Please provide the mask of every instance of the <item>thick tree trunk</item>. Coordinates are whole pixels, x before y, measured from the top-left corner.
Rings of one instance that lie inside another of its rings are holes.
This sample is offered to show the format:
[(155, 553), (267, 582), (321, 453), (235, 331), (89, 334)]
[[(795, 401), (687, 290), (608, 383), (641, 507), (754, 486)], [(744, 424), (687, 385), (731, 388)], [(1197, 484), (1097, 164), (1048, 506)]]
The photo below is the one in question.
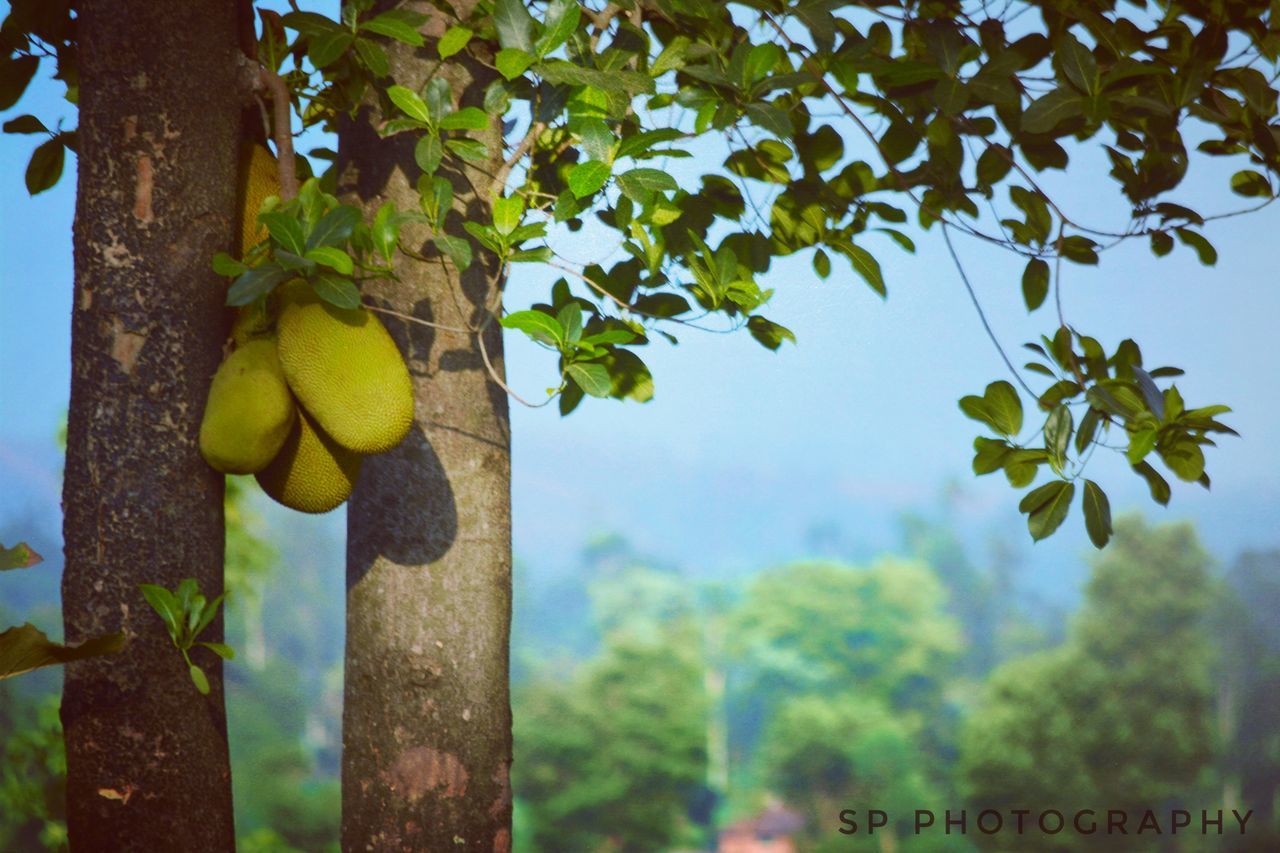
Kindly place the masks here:
[[(130, 642), (116, 655), (69, 665), (61, 708), (66, 740), (68, 829), (73, 850), (232, 850), (235, 842), (220, 660), (201, 648), (192, 657), (208, 672), (212, 693), (198, 693), (159, 616), (146, 604), (137, 584), (150, 581), (173, 589), (183, 577), (196, 578), (204, 595), (218, 595), (223, 585), (223, 478), (204, 464), (197, 447), (198, 424), (225, 333), (224, 284), (210, 269), (211, 255), (232, 245), (239, 108), (235, 85), (236, 20), (234, 4), (160, 0), (113, 2), (87, 0), (77, 5), (81, 85), (78, 193), (74, 232), (75, 288), (72, 324), (72, 378), (64, 499), (64, 623), (68, 642), (123, 629)], [(221, 639), (221, 617), (206, 638)]]
[[(383, 317), (410, 365), (417, 401), (415, 427), (399, 449), (367, 460), (348, 510), (348, 600), (343, 749), (343, 847), (347, 850), (510, 850), (511, 797), (508, 779), (511, 749), (508, 667), (511, 568), (509, 422), (505, 393), (489, 378), (475, 337)], [(480, 323), (499, 294), (497, 265), (477, 252), (476, 263), (460, 277), (450, 265), (396, 257), (401, 280), (366, 285), (366, 301), (438, 324), (460, 328)], [(413, 142), (407, 135), (380, 140), (371, 127), (380, 117), (372, 106), (339, 132), (339, 192), (370, 215), (388, 199), (402, 209), (418, 209)], [(448, 159), (439, 173), (452, 179), (457, 199), (448, 230), (461, 236), (463, 219), (487, 222), (492, 179), (502, 162), (499, 123), (483, 134), (491, 159), (461, 176)], [(479, 106), (493, 72), (459, 54), (438, 72), (451, 83), (456, 105)], [(435, 50), (389, 45), (393, 75), (402, 85), (418, 88), (434, 66)], [(502, 371), (500, 327), (493, 320), (482, 334), (494, 369)], [(435, 253), (421, 228), (407, 229), (406, 242), (427, 255)]]

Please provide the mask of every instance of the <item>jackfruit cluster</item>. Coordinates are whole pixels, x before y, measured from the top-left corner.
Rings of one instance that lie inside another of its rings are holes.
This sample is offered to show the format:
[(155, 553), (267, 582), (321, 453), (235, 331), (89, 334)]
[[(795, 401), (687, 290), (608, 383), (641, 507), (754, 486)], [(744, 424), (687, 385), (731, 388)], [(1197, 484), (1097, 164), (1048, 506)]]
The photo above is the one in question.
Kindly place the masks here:
[[(202, 420), (199, 442), (203, 458), (219, 472), (254, 475), (265, 492), (279, 503), (302, 512), (324, 513), (344, 503), (353, 491), (364, 456), (391, 450), (405, 438), (413, 422), (413, 386), (408, 370), (395, 343), (379, 319), (364, 308), (340, 309), (319, 298), (310, 284), (299, 278), (277, 289), (267, 301), (241, 309), (232, 330), (233, 349), (214, 375)], [(264, 199), (278, 192), (274, 160), (265, 148), (255, 145), (242, 159), (240, 246), (242, 254), (268, 236), (255, 219)]]

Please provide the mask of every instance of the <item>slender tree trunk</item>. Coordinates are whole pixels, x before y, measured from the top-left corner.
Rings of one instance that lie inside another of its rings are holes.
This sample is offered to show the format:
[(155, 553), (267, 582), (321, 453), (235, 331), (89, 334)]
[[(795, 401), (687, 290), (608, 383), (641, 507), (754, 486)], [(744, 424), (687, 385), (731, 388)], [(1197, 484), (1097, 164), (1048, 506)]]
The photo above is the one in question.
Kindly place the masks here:
[[(233, 4), (161, 0), (125, 2), (86, 0), (77, 5), (81, 86), (78, 191), (74, 233), (75, 285), (72, 325), (72, 378), (64, 499), (64, 623), (68, 642), (123, 629), (129, 644), (118, 654), (70, 665), (66, 674), (62, 711), (67, 751), (67, 809), (71, 846), (81, 850), (231, 850), (235, 847), (221, 662), (202, 648), (192, 656), (208, 673), (212, 691), (206, 698), (197, 691), (161, 620), (141, 597), (140, 581), (174, 587), (184, 577), (196, 578), (204, 595), (218, 595), (223, 585), (223, 479), (201, 460), (196, 440), (206, 394), (225, 334), (224, 283), (210, 270), (210, 257), (231, 245), (240, 108), (235, 88), (235, 12)], [(207, 639), (222, 638), (220, 617)]]
[[(343, 749), (343, 845), (345, 850), (510, 850), (509, 769), (511, 748), (508, 667), (511, 568), (509, 422), (506, 395), (488, 376), (476, 337), (385, 318), (414, 375), (417, 421), (409, 436), (397, 450), (367, 460), (348, 510), (348, 600)], [(451, 266), (396, 257), (402, 280), (372, 283), (364, 288), (367, 301), (435, 323), (459, 328), (480, 323), (498, 296), (500, 280), (496, 264), (477, 253), (476, 263), (460, 277)], [(413, 143), (406, 135), (381, 141), (371, 127), (380, 117), (373, 105), (339, 131), (339, 192), (371, 214), (388, 199), (402, 209), (418, 209)], [(502, 162), (500, 124), (480, 135), (490, 148), (490, 161), (461, 175), (446, 161), (440, 172), (452, 180), (457, 200), (448, 231), (463, 236), (463, 219), (487, 221), (492, 178)], [(479, 106), (493, 72), (460, 55), (440, 69), (461, 106)], [(416, 50), (390, 44), (392, 74), (401, 84), (417, 89), (435, 65), (434, 47)], [(491, 321), (482, 335), (494, 369), (502, 371), (500, 327)], [(405, 241), (423, 254), (435, 254), (424, 230), (406, 229)], [(435, 34), (444, 31), (436, 11)]]

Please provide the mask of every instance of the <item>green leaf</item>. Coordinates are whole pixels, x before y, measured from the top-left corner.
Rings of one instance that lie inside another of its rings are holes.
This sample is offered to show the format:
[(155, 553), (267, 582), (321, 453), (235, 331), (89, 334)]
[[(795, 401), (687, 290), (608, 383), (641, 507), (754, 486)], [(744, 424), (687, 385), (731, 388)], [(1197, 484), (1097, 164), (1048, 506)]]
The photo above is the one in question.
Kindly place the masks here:
[(227, 277), (236, 277), (247, 271), (250, 268), (224, 251), (215, 254), (212, 263), (213, 270), (219, 275)]
[(208, 695), (210, 691), (210, 686), (207, 677), (202, 669), (198, 666), (194, 664), (189, 664), (189, 673), (192, 681), (199, 692), (203, 695)]
[(580, 21), (581, 9), (577, 0), (550, 0), (547, 6), (545, 16), (545, 31), (535, 44), (538, 57), (544, 57), (568, 40), (576, 30)]
[(349, 239), (355, 228), (361, 221), (361, 213), (355, 208), (348, 205), (341, 205), (327, 212), (316, 224), (307, 238), (306, 246), (308, 250), (321, 246), (341, 246)]
[(447, 30), (437, 43), (437, 51), (442, 59), (450, 57), (464, 49), (474, 35), (473, 31), (465, 27), (459, 26), (453, 26)]
[(1009, 484), (1015, 488), (1023, 488), (1031, 484), (1038, 471), (1038, 465), (1046, 461), (1047, 455), (1043, 450), (1023, 449), (1013, 449), (1004, 460), (1004, 471)]
[(1066, 78), (1075, 86), (1086, 94), (1095, 94), (1099, 89), (1100, 79), (1097, 63), (1091, 51), (1069, 32), (1064, 32), (1057, 47), (1056, 57)]
[(228, 290), (225, 304), (236, 307), (247, 305), (270, 292), (281, 283), (295, 274), (277, 264), (265, 264), (248, 270), (238, 277)]
[(306, 251), (306, 242), (302, 223), (294, 216), (288, 213), (278, 211), (260, 215), (259, 219), (267, 228), (272, 239), (282, 248), (295, 255), (302, 256)]
[(665, 172), (657, 169), (649, 168), (635, 168), (616, 176), (617, 185), (621, 191), (638, 203), (643, 204), (650, 198), (652, 192), (663, 191), (673, 191), (679, 188), (675, 179)]
[(39, 66), (39, 58), (30, 56), (11, 59), (0, 55), (0, 111), (9, 109), (19, 100)]
[(364, 22), (360, 25), (360, 29), (386, 36), (402, 43), (415, 47), (422, 47), (425, 43), (423, 35), (407, 22), (401, 19), (393, 13), (386, 13)]
[(575, 362), (570, 364), (565, 368), (568, 374), (581, 388), (585, 392), (591, 396), (601, 398), (610, 396), (612, 388), (612, 380), (607, 368), (603, 364)]
[(968, 395), (959, 401), (960, 408), (969, 417), (986, 424), (999, 434), (1012, 437), (1017, 435), (1021, 428), (1023, 415), (1021, 403), (1016, 391), (1008, 381), (999, 380), (989, 384), (986, 388), (983, 396)]
[[(1258, 172), (1250, 170), (1244, 170), (1236, 173), (1232, 176), (1230, 184), (1232, 190), (1238, 194), (1247, 197), (1268, 197), (1272, 195), (1272, 190), (1267, 178)], [(8, 131), (8, 124), (4, 127)]]
[(525, 202), (523, 198), (517, 195), (498, 198), (493, 201), (492, 212), (494, 228), (501, 235), (508, 236), (519, 226), (525, 210)]
[(501, 319), (501, 325), (505, 328), (515, 329), (523, 332), (536, 341), (558, 347), (562, 346), (565, 341), (565, 331), (559, 322), (553, 317), (543, 312), (535, 310), (524, 310), (509, 314)]
[(526, 51), (518, 48), (505, 48), (500, 50), (495, 59), (495, 68), (508, 80), (513, 80), (524, 74), (537, 58)]
[(441, 234), (434, 237), (434, 242), (443, 254), (450, 258), (456, 268), (460, 272), (464, 271), (471, 265), (473, 257), (471, 245), (465, 238)]
[(438, 168), (444, 154), (444, 146), (439, 136), (429, 132), (421, 136), (415, 146), (415, 161), (426, 175), (433, 175)]
[(1188, 482), (1198, 481), (1204, 474), (1205, 460), (1201, 446), (1188, 438), (1177, 442), (1168, 447), (1162, 446), (1157, 447), (1161, 459), (1172, 472), (1181, 479)]
[(375, 215), (374, 221), (370, 232), (370, 236), (375, 248), (385, 260), (390, 260), (398, 243), (399, 229), (399, 220), (396, 214), (396, 208), (393, 202), (388, 201), (381, 205)]
[(25, 114), (16, 117), (4, 123), (2, 127), (4, 133), (19, 134), (31, 134), (49, 131), (46, 127), (36, 116)]
[(1113, 531), (1109, 501), (1105, 493), (1097, 484), (1090, 480), (1085, 480), (1084, 486), (1083, 505), (1086, 529), (1093, 544), (1100, 549), (1107, 544)]
[(9, 628), (0, 634), (0, 679), (12, 677), (46, 666), (62, 664), (115, 652), (125, 645), (124, 633), (115, 633), (94, 638), (74, 646), (70, 646), (54, 643), (41, 631), (29, 622), (21, 626)]
[(535, 26), (535, 21), (522, 0), (494, 0), (493, 19), (501, 48), (515, 48), (530, 53), (533, 48), (532, 34)]
[(1076, 434), (1075, 443), (1077, 454), (1083, 454), (1093, 440), (1101, 420), (1101, 414), (1098, 409), (1091, 406), (1082, 418)]
[(445, 130), (464, 130), (479, 131), (487, 129), (490, 123), (490, 117), (482, 110), (475, 107), (467, 107), (444, 116), (440, 123), (440, 129)]
[(1084, 100), (1079, 94), (1068, 88), (1060, 87), (1033, 102), (1022, 115), (1022, 130), (1031, 133), (1046, 133), (1051, 131), (1060, 123), (1083, 114)]
[(887, 290), (879, 263), (871, 253), (857, 245), (847, 241), (840, 244), (838, 248), (849, 260), (854, 270), (882, 297), (887, 296)]
[(197, 645), (203, 646), (211, 650), (221, 658), (225, 660), (233, 660), (235, 657), (235, 652), (232, 647), (223, 643), (211, 642), (199, 642)]
[(387, 76), (390, 70), (389, 60), (383, 47), (365, 38), (357, 38), (354, 42), (354, 48), (361, 62), (375, 78), (380, 79)]
[(1049, 536), (1058, 529), (1067, 516), (1075, 492), (1074, 484), (1068, 481), (1056, 480), (1034, 489), (1023, 498), (1019, 505), (1019, 510), (1029, 515), (1027, 521), (1029, 530), (1034, 541), (1039, 541)]
[(768, 349), (777, 351), (785, 341), (797, 342), (795, 336), (792, 331), (761, 316), (756, 315), (749, 318), (747, 326), (751, 336)]
[(352, 275), (354, 268), (353, 261), (349, 255), (341, 249), (329, 246), (320, 246), (307, 251), (305, 257), (317, 263), (328, 267), (343, 275)]
[(353, 43), (355, 37), (351, 32), (340, 29), (326, 32), (309, 38), (308, 55), (317, 69), (322, 69), (330, 65), (339, 59)]
[(357, 308), (361, 303), (361, 296), (359, 291), (351, 280), (335, 273), (321, 272), (310, 279), (317, 295), (322, 299), (337, 307), (347, 309)]
[(182, 633), (183, 621), (183, 609), (180, 602), (173, 592), (164, 587), (153, 584), (141, 583), (139, 587), (145, 599), (161, 618), (166, 626), (172, 639), (177, 642)]
[(1044, 260), (1037, 258), (1033, 258), (1028, 262), (1022, 277), (1022, 290), (1025, 303), (1029, 312), (1034, 311), (1042, 305), (1047, 295), (1050, 281), (1048, 264)]
[(1167, 505), (1171, 496), (1171, 491), (1168, 482), (1146, 460), (1132, 466), (1134, 471), (1146, 480), (1153, 499), (1161, 505)]
[(981, 476), (992, 473), (1004, 467), (1005, 461), (1013, 448), (1006, 441), (999, 439), (993, 439), (979, 436), (974, 439), (975, 456), (972, 465), (975, 475)]
[(594, 160), (576, 164), (569, 169), (568, 176), (568, 185), (570, 190), (576, 198), (586, 198), (601, 189), (609, 179), (611, 172), (610, 166), (606, 163), (598, 160)]
[(61, 176), (65, 159), (65, 151), (62, 139), (57, 136), (42, 143), (34, 150), (25, 173), (26, 187), (30, 195), (35, 195), (55, 185)]
[(431, 118), (425, 102), (417, 93), (406, 87), (396, 84), (387, 87), (387, 95), (400, 110), (410, 117), (418, 121), (429, 124), (431, 123)]
[(557, 320), (565, 331), (566, 342), (572, 344), (578, 343), (581, 339), (583, 327), (583, 313), (581, 305), (576, 301), (571, 301), (563, 306), (557, 314)]
[(1043, 430), (1045, 441), (1045, 449), (1054, 468), (1058, 473), (1062, 473), (1073, 430), (1073, 419), (1069, 408), (1063, 403), (1054, 408), (1046, 420)]
[(1175, 231), (1180, 241), (1194, 249), (1202, 265), (1211, 266), (1216, 264), (1218, 255), (1211, 243), (1202, 235), (1187, 228), (1178, 227)]
[(24, 569), (39, 564), (44, 558), (25, 542), (21, 542), (10, 548), (0, 545), (0, 571), (18, 569)]
[(452, 138), (445, 141), (445, 145), (447, 149), (463, 159), (473, 162), (484, 162), (488, 157), (488, 150), (482, 141), (469, 138)]

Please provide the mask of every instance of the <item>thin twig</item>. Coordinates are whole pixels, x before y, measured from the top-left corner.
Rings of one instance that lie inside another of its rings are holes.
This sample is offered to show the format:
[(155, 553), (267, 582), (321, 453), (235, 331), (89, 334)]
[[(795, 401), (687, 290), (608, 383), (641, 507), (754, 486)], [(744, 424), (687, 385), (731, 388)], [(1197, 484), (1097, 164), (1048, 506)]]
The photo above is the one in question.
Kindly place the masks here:
[(431, 322), (393, 310), (366, 303), (364, 307), (368, 310), (394, 317), (404, 321), (460, 335), (470, 335), (472, 330)]
[(983, 308), (956, 252), (949, 234), (949, 224), (942, 222), (942, 232), (946, 246), (957, 269), (986, 333), (993, 344), (1012, 375), (1025, 391), (1035, 400), (1040, 396), (1031, 389), (1014, 366), (994, 332), (989, 323)]
[(535, 121), (510, 155), (493, 177), (496, 186), (504, 186), (507, 178), (516, 165), (530, 150), (538, 137), (547, 125), (540, 121)]
[(512, 398), (528, 408), (540, 408), (546, 406), (555, 399), (555, 394), (549, 395), (547, 399), (540, 403), (531, 403), (523, 398), (508, 385), (498, 373), (489, 359), (483, 333), (475, 335), (482, 358), (491, 379)]

